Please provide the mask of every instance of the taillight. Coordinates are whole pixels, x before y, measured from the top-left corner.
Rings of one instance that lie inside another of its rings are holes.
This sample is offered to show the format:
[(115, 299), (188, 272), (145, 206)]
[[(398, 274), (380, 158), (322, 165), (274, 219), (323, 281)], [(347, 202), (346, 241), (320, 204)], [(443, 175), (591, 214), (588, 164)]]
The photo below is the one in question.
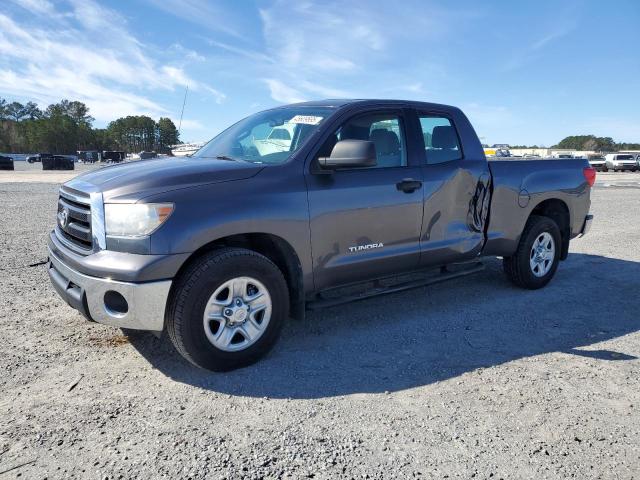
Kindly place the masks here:
[(596, 170), (592, 167), (585, 167), (583, 170), (583, 174), (587, 182), (590, 186), (593, 186), (595, 182), (596, 178)]

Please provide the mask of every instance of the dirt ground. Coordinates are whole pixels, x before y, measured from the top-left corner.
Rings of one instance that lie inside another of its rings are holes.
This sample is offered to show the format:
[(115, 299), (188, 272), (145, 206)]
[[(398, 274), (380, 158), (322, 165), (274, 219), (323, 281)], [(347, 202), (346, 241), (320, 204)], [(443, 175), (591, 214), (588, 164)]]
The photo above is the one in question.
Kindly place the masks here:
[(45, 272), (46, 236), (53, 225), (58, 179), (43, 179), (32, 171), (30, 181), (14, 181), (24, 173), (3, 172), (0, 181), (0, 369), (0, 478), (438, 478), (640, 479), (640, 174), (600, 174), (592, 196), (595, 221), (590, 235), (572, 242), (570, 254), (547, 289), (524, 292), (507, 283), (497, 259), (488, 259), (486, 271), (463, 279), (310, 313), (304, 322), (290, 321), (274, 351), (257, 365), (225, 374), (208, 373), (188, 365), (165, 340), (143, 332), (125, 334), (120, 330), (87, 322), (56, 295)]

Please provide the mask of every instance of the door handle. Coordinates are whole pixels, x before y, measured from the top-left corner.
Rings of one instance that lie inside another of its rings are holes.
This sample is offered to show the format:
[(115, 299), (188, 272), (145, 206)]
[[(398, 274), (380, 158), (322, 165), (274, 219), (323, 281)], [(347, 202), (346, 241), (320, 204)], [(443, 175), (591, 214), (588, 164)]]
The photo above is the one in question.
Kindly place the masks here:
[(409, 178), (405, 178), (396, 184), (397, 189), (406, 193), (411, 193), (419, 189), (422, 185), (421, 181)]

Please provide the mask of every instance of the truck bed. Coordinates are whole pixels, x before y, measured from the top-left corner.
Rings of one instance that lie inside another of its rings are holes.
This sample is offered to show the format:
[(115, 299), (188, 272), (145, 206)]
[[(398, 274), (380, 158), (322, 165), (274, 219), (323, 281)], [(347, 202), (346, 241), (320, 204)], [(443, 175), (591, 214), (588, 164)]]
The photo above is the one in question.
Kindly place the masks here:
[[(518, 160), (505, 158), (488, 159), (489, 167), (492, 174), (492, 194), (487, 232), (487, 242), (483, 252), (488, 255), (510, 256), (515, 250), (527, 219), (533, 210), (547, 200), (554, 198), (560, 200), (567, 208), (570, 220), (570, 234), (572, 238), (579, 233), (590, 206), (589, 195), (589, 187), (582, 170), (589, 166), (587, 159), (550, 159)], [(586, 197), (587, 201), (574, 201), (581, 197)]]

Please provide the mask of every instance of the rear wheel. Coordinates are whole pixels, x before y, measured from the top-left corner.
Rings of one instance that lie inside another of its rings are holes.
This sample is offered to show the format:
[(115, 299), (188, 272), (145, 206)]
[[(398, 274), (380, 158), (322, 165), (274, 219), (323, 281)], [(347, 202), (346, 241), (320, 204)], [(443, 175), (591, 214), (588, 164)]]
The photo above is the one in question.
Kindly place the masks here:
[(288, 313), (289, 302), (287, 284), (280, 270), (267, 258), (253, 251), (236, 248), (225, 248), (207, 254), (196, 261), (180, 276), (175, 285), (166, 318), (167, 330), (174, 346), (188, 360), (198, 366), (215, 371), (224, 371), (252, 364), (266, 354), (276, 342)]
[(532, 289), (542, 288), (550, 281), (558, 267), (561, 245), (561, 237), (559, 227), (552, 219), (542, 216), (531, 216), (528, 221), (522, 234), (516, 251), (513, 256), (504, 258), (503, 263), (504, 270), (510, 280), (516, 285), (523, 288)]

